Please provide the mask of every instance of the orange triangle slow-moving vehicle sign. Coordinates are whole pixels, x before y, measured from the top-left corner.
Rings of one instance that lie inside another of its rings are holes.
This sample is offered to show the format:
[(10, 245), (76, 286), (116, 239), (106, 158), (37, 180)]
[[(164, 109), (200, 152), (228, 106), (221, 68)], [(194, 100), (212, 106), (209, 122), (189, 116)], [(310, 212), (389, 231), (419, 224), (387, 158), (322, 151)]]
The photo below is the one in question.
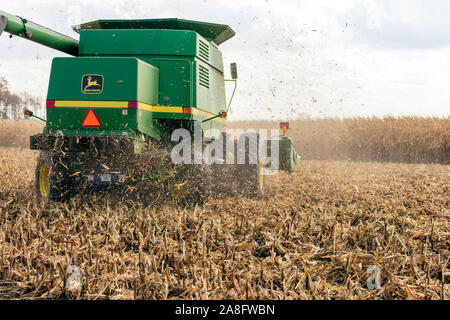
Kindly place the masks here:
[(86, 113), (81, 123), (83, 127), (88, 128), (99, 128), (101, 124), (101, 123), (97, 115), (93, 109), (89, 109)]

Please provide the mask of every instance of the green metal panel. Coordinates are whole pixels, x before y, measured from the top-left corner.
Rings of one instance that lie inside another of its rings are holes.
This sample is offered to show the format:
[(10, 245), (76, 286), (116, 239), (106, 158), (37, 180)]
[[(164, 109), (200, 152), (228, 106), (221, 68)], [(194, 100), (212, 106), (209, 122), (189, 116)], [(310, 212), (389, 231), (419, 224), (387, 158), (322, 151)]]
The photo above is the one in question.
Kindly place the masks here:
[(196, 56), (223, 73), (223, 62), (222, 55), (217, 46), (209, 42), (204, 38), (192, 31), (176, 30), (144, 30), (82, 30), (80, 33), (80, 56), (87, 56), (119, 55), (140, 56), (144, 55), (173, 56), (187, 56), (192, 57)]
[[(160, 78), (160, 71), (156, 67), (146, 63), (136, 58), (138, 70), (137, 85), (137, 96), (135, 101), (137, 101), (152, 105), (158, 104), (158, 98), (160, 89), (159, 86)], [(124, 57), (120, 59), (125, 59)]]
[[(220, 73), (203, 62), (196, 58), (167, 57), (157, 56), (140, 56), (141, 59), (159, 68), (160, 72), (160, 89), (159, 104), (171, 106), (188, 106), (202, 110), (210, 114), (205, 116), (197, 115), (191, 119), (201, 121), (213, 116), (226, 109), (224, 80)], [(203, 67), (208, 69), (210, 73), (210, 84), (209, 88), (199, 85), (198, 74), (198, 66), (197, 61), (201, 63)], [(215, 128), (221, 129), (225, 126), (224, 121), (220, 119), (215, 119), (207, 122), (203, 126), (204, 129)], [(179, 116), (166, 114), (163, 118), (176, 119), (181, 119)], [(166, 103), (163, 98), (168, 96), (170, 100)]]
[(218, 71), (208, 65), (197, 59), (195, 66), (197, 71), (196, 76), (196, 107), (203, 110), (216, 114), (222, 111), (226, 110), (225, 89), (224, 79)]
[(159, 125), (155, 120), (153, 116), (153, 112), (151, 112), (143, 110), (137, 110), (137, 120), (138, 128), (137, 126), (138, 131), (159, 140), (161, 138), (162, 134), (161, 129)]
[[(141, 102), (150, 104), (158, 102), (154, 99), (158, 94), (158, 70), (154, 67), (149, 65), (144, 62), (132, 57), (111, 57), (103, 58), (82, 57), (78, 58), (54, 58), (52, 65), (47, 100), (82, 100), (105, 101), (135, 101), (139, 98)], [(103, 75), (104, 79), (103, 90), (101, 94), (86, 94), (81, 91), (81, 83), (83, 75)], [(138, 89), (138, 78), (149, 77), (147, 80), (153, 79), (157, 83), (142, 83)], [(152, 75), (144, 75), (147, 73), (152, 73)], [(145, 89), (141, 87), (145, 85)]]
[(160, 80), (159, 85), (160, 89), (159, 96), (159, 105), (176, 106), (194, 106), (193, 99), (193, 89), (192, 85), (193, 81), (193, 71), (192, 73), (193, 65), (192, 59), (188, 59), (158, 58), (149, 58), (148, 63), (160, 69)]
[(196, 33), (192, 31), (164, 30), (82, 30), (80, 33), (80, 55), (172, 55), (195, 56), (196, 52)]
[[(7, 23), (4, 30), (7, 32), (35, 42), (43, 45), (66, 53), (70, 55), (77, 56), (78, 54), (78, 41), (74, 39), (27, 20), (26, 19), (22, 19), (17, 16), (9, 14), (0, 10), (0, 16), (3, 16), (7, 18)], [(29, 33), (25, 34), (24, 25)]]
[[(197, 72), (196, 71), (195, 88), (196, 93), (195, 95), (196, 99), (194, 104), (198, 109), (206, 111), (215, 115), (222, 111), (226, 111), (225, 88), (224, 80), (221, 73), (197, 58), (195, 65)], [(219, 130), (225, 126), (225, 122), (221, 119), (214, 119), (203, 124), (202, 126), (204, 130), (211, 129), (219, 129)]]
[[(93, 132), (97, 129), (84, 129), (81, 122), (88, 109), (90, 109), (89, 103), (92, 102), (92, 107), (101, 121), (100, 131), (105, 130), (137, 130), (137, 109), (129, 109), (126, 102), (124, 108), (98, 107), (97, 101), (110, 101), (114, 102), (121, 101), (138, 101), (152, 105), (156, 104), (158, 100), (159, 84), (159, 72), (157, 68), (135, 58), (124, 57), (120, 58), (55, 58), (53, 61), (47, 100), (63, 101), (66, 105), (47, 108), (48, 129), (64, 129), (87, 130)], [(101, 75), (103, 79), (103, 87), (101, 93), (82, 93), (82, 78), (87, 75)], [(84, 107), (78, 107), (79, 101), (86, 102)], [(126, 115), (123, 114), (123, 109), (127, 109)]]
[(197, 48), (196, 57), (200, 59), (216, 69), (221, 73), (225, 72), (224, 71), (222, 54), (215, 44), (211, 42), (209, 42), (205, 39), (199, 35), (197, 35)]
[(201, 35), (209, 41), (212, 41), (217, 44), (221, 44), (235, 35), (235, 32), (230, 27), (226, 25), (179, 19), (173, 18), (167, 19), (152, 19), (130, 20), (99, 20), (82, 24), (72, 28), (77, 32), (88, 29), (130, 29), (134, 30), (139, 29), (161, 29), (184, 30), (191, 30), (196, 32)]
[(63, 134), (71, 134), (67, 129), (72, 130), (77, 130), (78, 133), (85, 132), (91, 134), (97, 133), (100, 134), (106, 134), (112, 130), (116, 130), (121, 132), (125, 130), (131, 130), (136, 131), (136, 109), (128, 109), (128, 113), (127, 117), (122, 116), (122, 109), (114, 108), (116, 109), (104, 108), (93, 108), (101, 122), (99, 129), (91, 128), (83, 128), (81, 123), (89, 108), (70, 108), (66, 107), (62, 108), (54, 107), (56, 108), (47, 108), (47, 126), (51, 133), (52, 131), (64, 129)]

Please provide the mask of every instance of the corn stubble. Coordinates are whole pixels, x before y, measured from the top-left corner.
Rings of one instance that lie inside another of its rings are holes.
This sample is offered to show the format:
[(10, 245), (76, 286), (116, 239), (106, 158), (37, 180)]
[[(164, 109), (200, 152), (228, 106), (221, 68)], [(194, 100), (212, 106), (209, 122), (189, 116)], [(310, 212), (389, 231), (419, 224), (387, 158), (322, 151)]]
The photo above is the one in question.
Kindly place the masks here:
[[(303, 161), (292, 174), (280, 173), (268, 178), (268, 197), (261, 200), (234, 198), (212, 199), (203, 204), (185, 207), (174, 204), (155, 187), (151, 191), (142, 190), (140, 197), (147, 199), (146, 203), (130, 194), (82, 194), (67, 202), (44, 205), (36, 202), (32, 193), (36, 152), (15, 148), (0, 148), (0, 298), (17, 299), (442, 299), (450, 297), (449, 286), (449, 189), (450, 172), (446, 165), (388, 164), (374, 163)], [(67, 290), (65, 284), (69, 275), (65, 272), (70, 265), (78, 266), (82, 273), (82, 291)], [(369, 290), (365, 282), (370, 276), (366, 271), (371, 264), (381, 268), (381, 289)]]

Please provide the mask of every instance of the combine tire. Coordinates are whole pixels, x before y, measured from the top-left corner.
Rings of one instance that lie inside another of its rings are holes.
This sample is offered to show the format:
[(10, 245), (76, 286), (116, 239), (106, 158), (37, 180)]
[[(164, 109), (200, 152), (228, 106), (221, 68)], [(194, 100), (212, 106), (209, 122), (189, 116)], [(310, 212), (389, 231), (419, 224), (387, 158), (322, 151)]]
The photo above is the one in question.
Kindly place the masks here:
[(48, 151), (42, 151), (38, 159), (35, 174), (35, 185), (36, 195), (38, 199), (44, 202), (55, 201), (60, 201), (66, 199), (69, 194), (71, 184), (69, 174), (67, 167), (63, 165), (64, 158), (60, 156), (51, 156)]

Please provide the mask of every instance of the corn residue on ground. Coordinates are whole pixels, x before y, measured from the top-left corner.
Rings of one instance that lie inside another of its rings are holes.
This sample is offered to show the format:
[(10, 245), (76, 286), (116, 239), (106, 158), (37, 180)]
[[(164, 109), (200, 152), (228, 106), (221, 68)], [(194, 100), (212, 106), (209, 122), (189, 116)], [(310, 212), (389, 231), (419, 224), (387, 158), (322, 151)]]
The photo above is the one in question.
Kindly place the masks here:
[[(447, 165), (404, 164), (334, 161), (302, 161), (292, 174), (282, 173), (269, 177), (267, 199), (251, 200), (242, 198), (214, 199), (202, 205), (185, 208), (164, 201), (146, 205), (125, 196), (119, 200), (111, 196), (91, 194), (79, 196), (67, 203), (38, 204), (34, 198), (34, 169), (37, 152), (16, 148), (0, 148), (0, 298), (144, 299), (441, 299), (449, 297), (450, 258), (449, 191), (450, 172)], [(71, 264), (81, 269), (81, 290), (75, 291), (65, 288), (69, 277), (67, 270)], [(379, 266), (381, 287), (372, 290), (367, 287), (368, 269), (371, 265)], [(146, 197), (157, 197), (149, 193)]]

